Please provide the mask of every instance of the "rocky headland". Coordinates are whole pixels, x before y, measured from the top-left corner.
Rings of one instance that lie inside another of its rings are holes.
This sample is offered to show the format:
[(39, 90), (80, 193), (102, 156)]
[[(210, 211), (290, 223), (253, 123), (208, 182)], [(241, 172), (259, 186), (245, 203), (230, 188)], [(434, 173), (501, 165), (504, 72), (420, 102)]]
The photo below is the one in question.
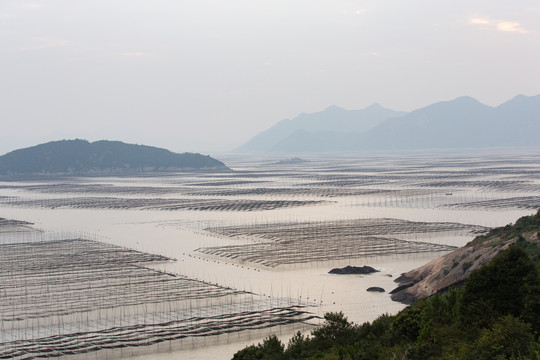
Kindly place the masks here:
[(529, 251), (535, 251), (533, 244), (538, 245), (539, 241), (538, 232), (540, 228), (540, 210), (534, 215), (520, 218), (514, 225), (508, 225), (504, 227), (493, 229), (485, 235), (478, 236), (465, 246), (432, 261), (423, 266), (403, 274), (395, 280), (399, 286), (390, 292), (392, 300), (412, 305), (416, 300), (429, 297), (434, 294), (443, 292), (451, 286), (458, 286), (464, 282), (474, 270), (478, 269), (490, 261), (498, 254), (513, 244), (517, 244)]

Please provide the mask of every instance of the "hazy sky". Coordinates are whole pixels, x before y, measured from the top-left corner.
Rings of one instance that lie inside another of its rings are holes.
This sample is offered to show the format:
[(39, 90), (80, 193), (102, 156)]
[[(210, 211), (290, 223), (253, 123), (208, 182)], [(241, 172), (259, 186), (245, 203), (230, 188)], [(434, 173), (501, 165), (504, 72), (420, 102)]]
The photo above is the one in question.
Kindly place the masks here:
[(436, 102), (468, 94), (489, 105), (497, 105), (518, 94), (540, 95), (540, 0), (427, 1), (377, 0), (369, 1), (321, 0), (162, 0), (48, 0), (44, 1), (0, 0), (0, 153), (39, 142), (65, 138), (112, 139), (163, 146), (175, 151), (219, 152), (232, 149), (282, 119), (295, 117), (302, 112), (317, 112), (333, 104), (349, 109), (361, 109), (375, 102), (396, 110), (411, 110)]

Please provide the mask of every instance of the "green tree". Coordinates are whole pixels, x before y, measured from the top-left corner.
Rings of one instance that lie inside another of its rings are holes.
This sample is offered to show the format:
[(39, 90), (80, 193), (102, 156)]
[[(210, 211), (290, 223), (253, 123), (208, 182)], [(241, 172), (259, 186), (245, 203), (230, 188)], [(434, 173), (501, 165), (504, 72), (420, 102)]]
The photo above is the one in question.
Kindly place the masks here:
[(398, 341), (405, 342), (416, 341), (420, 332), (422, 319), (421, 315), (428, 302), (424, 300), (419, 300), (419, 301), (401, 311), (394, 319), (392, 323), (392, 329)]
[(347, 319), (342, 312), (337, 313), (329, 313), (325, 314), (325, 324), (322, 326), (312, 331), (313, 343), (317, 349), (328, 349), (334, 346), (336, 346), (354, 343), (357, 333), (357, 327), (350, 322)]
[(286, 359), (292, 359), (290, 360), (298, 359), (307, 358), (313, 354), (313, 347), (312, 349), (310, 338), (303, 335), (298, 331), (289, 341), (287, 348), (284, 353)]
[(477, 342), (474, 353), (474, 357), (479, 360), (504, 359), (521, 359), (530, 355), (534, 352), (535, 339), (530, 325), (511, 315), (506, 315), (497, 320), (490, 329), (485, 329)]
[(279, 360), (284, 359), (284, 346), (281, 342), (276, 335), (272, 335), (267, 338), (263, 340), (263, 344), (252, 345), (241, 350), (234, 354), (233, 360)]
[(507, 250), (498, 255), (488, 264), (472, 273), (465, 283), (459, 309), (462, 323), (482, 327), (488, 327), (500, 316), (509, 314), (515, 316), (519, 316), (526, 302), (528, 283), (533, 279), (538, 279), (538, 273), (535, 265), (521, 248), (517, 246), (510, 246)]

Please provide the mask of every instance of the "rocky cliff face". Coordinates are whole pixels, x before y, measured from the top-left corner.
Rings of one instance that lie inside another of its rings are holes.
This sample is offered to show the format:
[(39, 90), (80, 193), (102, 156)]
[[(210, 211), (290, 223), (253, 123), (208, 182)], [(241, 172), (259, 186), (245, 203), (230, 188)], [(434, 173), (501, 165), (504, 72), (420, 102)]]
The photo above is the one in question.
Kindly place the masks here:
[[(484, 236), (480, 236), (465, 246), (432, 261), (423, 266), (403, 274), (395, 280), (400, 285), (390, 293), (393, 300), (407, 304), (411, 304), (419, 299), (426, 298), (436, 293), (444, 291), (451, 286), (459, 286), (472, 272), (487, 263), (501, 251), (506, 249), (513, 244), (527, 242), (539, 245), (538, 230), (530, 227), (524, 231), (516, 233), (515, 228), (521, 219), (514, 226), (496, 229)], [(540, 212), (528, 218), (532, 218), (535, 223), (540, 221)]]

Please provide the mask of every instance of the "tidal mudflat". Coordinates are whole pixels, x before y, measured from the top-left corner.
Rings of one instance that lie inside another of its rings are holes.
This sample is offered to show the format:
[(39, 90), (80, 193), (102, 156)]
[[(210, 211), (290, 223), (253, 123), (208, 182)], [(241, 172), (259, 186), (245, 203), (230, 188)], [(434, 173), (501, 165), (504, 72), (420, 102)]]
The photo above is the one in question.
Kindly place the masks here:
[[(9, 219), (0, 222), (0, 263), (1, 329), (0, 354), (23, 359), (41, 355), (90, 358), (136, 356), (167, 358), (181, 355), (185, 358), (230, 358), (237, 349), (260, 340), (272, 332), (291, 334), (295, 331), (309, 331), (326, 311), (342, 311), (356, 323), (371, 320), (382, 313), (399, 311), (403, 305), (391, 301), (387, 294), (397, 276), (472, 240), (491, 227), (504, 225), (533, 212), (540, 206), (540, 157), (515, 153), (499, 153), (495, 155), (466, 155), (462, 154), (317, 158), (297, 164), (279, 163), (278, 159), (234, 158), (224, 159), (234, 172), (157, 174), (132, 176), (38, 178), (0, 182), (0, 218)], [(328, 275), (331, 267), (369, 265), (381, 271), (367, 275)], [(383, 287), (387, 293), (366, 292), (372, 286)]]

